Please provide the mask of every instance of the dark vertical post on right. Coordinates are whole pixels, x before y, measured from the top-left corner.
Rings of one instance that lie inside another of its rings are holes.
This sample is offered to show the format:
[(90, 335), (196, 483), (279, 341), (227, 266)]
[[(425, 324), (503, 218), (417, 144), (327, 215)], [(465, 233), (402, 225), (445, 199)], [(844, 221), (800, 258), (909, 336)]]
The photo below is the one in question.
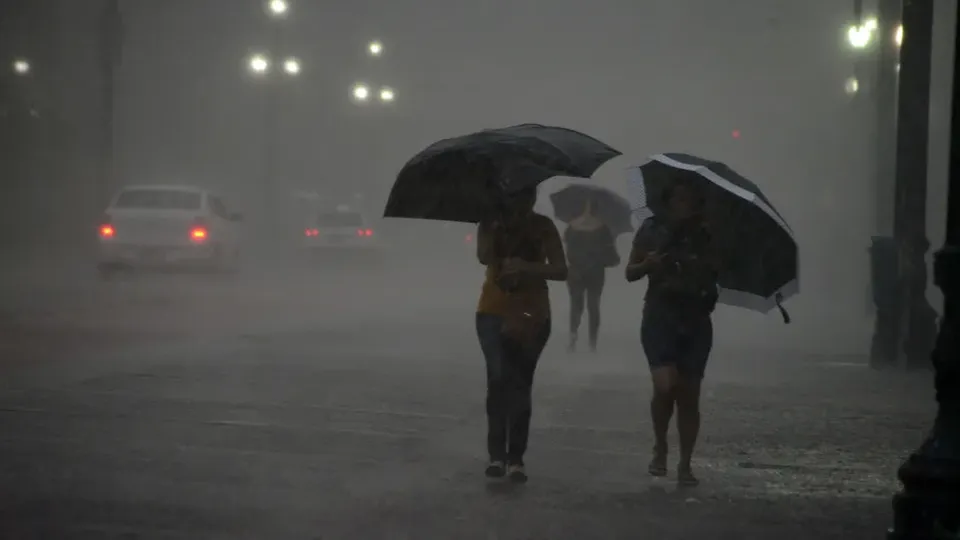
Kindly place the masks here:
[[(957, 318), (960, 305), (960, 31), (957, 31), (955, 45), (946, 241), (944, 247), (935, 255), (934, 280), (945, 296), (944, 310), (932, 357), (935, 374), (935, 387), (938, 409), (932, 430), (926, 441), (907, 460), (897, 473), (904, 487), (893, 499), (894, 526), (888, 533), (889, 540), (929, 540), (957, 538), (960, 534), (960, 422), (960, 322)], [(960, 29), (959, 11), (957, 28)]]
[[(930, 246), (926, 234), (926, 219), (931, 68), (933, 36), (933, 0), (904, 0), (903, 5), (897, 108), (896, 165), (895, 173), (893, 231), (898, 254), (899, 323), (896, 354), (903, 368), (927, 368), (937, 330), (936, 325), (937, 315), (926, 296), (928, 286), (926, 256)], [(880, 38), (896, 43), (895, 32)]]

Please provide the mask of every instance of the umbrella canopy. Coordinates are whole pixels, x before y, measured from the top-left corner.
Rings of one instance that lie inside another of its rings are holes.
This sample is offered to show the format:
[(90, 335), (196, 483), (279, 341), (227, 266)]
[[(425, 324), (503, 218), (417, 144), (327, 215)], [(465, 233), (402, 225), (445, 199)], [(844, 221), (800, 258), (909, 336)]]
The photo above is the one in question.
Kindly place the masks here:
[(621, 153), (596, 139), (571, 129), (533, 124), (524, 124), (505, 128), (486, 130), (464, 136), (438, 141), (411, 158), (399, 173), (387, 201), (384, 216), (468, 222), (476, 222), (498, 211), (505, 196), (535, 186), (554, 176), (590, 177), (600, 166)]
[(550, 195), (550, 199), (554, 209), (555, 216), (561, 221), (568, 223), (583, 214), (588, 201), (591, 202), (593, 214), (608, 227), (614, 236), (633, 231), (632, 220), (632, 209), (629, 201), (610, 190), (602, 187), (582, 184), (572, 184)]
[(704, 217), (721, 260), (719, 280), (721, 303), (767, 312), (778, 306), (787, 322), (788, 317), (780, 304), (783, 300), (799, 292), (798, 269), (798, 248), (791, 229), (782, 216), (757, 186), (724, 164), (685, 154), (666, 153), (652, 156), (649, 161), (628, 171), (628, 184), (633, 194), (633, 209), (642, 215), (665, 215), (664, 190), (678, 183), (692, 184), (705, 198)]

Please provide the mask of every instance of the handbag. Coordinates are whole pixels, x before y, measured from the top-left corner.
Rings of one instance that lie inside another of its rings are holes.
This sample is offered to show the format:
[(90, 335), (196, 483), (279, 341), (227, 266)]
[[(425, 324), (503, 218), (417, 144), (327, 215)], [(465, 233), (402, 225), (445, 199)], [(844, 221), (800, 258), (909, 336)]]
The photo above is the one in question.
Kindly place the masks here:
[(534, 344), (550, 318), (550, 309), (548, 297), (545, 291), (524, 291), (508, 293), (506, 295), (501, 332), (502, 336), (526, 346)]
[[(507, 276), (500, 279), (498, 284), (505, 293), (503, 319), (500, 333), (503, 337), (519, 342), (525, 346), (534, 343), (550, 317), (549, 295), (547, 291), (530, 286), (527, 278)], [(530, 261), (543, 260), (542, 245), (538, 238), (532, 237), (524, 231), (517, 231), (502, 240), (500, 253)]]

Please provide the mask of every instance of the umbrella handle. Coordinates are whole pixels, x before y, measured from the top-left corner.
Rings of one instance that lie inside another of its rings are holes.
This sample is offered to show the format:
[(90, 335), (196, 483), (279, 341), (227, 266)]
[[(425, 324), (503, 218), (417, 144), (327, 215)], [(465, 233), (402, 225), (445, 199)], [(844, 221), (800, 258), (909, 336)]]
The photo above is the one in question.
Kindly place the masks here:
[(784, 324), (790, 324), (792, 320), (789, 314), (786, 310), (781, 303), (783, 299), (783, 295), (778, 292), (775, 296), (776, 306), (780, 313), (783, 319)]

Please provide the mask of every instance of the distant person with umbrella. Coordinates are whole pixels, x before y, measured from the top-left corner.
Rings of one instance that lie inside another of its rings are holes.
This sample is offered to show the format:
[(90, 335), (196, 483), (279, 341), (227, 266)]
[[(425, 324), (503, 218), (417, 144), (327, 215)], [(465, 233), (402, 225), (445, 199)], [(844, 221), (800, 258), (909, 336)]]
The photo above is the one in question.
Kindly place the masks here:
[(535, 369), (552, 329), (547, 281), (563, 281), (568, 275), (562, 240), (552, 219), (534, 212), (538, 184), (554, 176), (590, 177), (603, 163), (621, 154), (593, 137), (564, 128), (527, 123), (438, 141), (412, 158), (401, 170), (392, 189), (384, 212), (384, 216), (478, 223), (477, 258), (487, 268), (475, 317), (476, 328), (486, 365), (487, 386), (486, 407), (488, 423), (487, 446), (489, 461), (484, 474), (492, 479), (506, 476), (513, 482), (527, 481), (524, 459), (527, 447), (532, 411), (532, 387)]
[(657, 477), (667, 474), (667, 431), (675, 407), (677, 411), (680, 448), (678, 484), (691, 486), (699, 483), (692, 470), (691, 461), (700, 426), (700, 388), (713, 342), (712, 312), (717, 302), (764, 312), (777, 308), (787, 323), (791, 322), (780, 302), (798, 292), (798, 249), (790, 228), (758, 187), (723, 164), (684, 154), (657, 154), (642, 166), (633, 168), (628, 182), (639, 200), (634, 207), (653, 213), (637, 231), (626, 272), (628, 282), (649, 278), (641, 328), (641, 342), (650, 367), (654, 390), (651, 406), (655, 443), (649, 473)]
[(569, 273), (567, 283), (570, 300), (569, 338), (568, 350), (575, 351), (578, 340), (578, 335), (584, 307), (588, 314), (588, 334), (590, 350), (596, 351), (601, 316), (600, 309), (606, 269), (618, 265), (621, 261), (615, 245), (615, 237), (624, 232), (632, 231), (630, 206), (628, 201), (608, 190), (593, 186), (573, 184), (553, 194), (551, 198), (557, 218), (568, 224), (563, 236), (567, 252)]

